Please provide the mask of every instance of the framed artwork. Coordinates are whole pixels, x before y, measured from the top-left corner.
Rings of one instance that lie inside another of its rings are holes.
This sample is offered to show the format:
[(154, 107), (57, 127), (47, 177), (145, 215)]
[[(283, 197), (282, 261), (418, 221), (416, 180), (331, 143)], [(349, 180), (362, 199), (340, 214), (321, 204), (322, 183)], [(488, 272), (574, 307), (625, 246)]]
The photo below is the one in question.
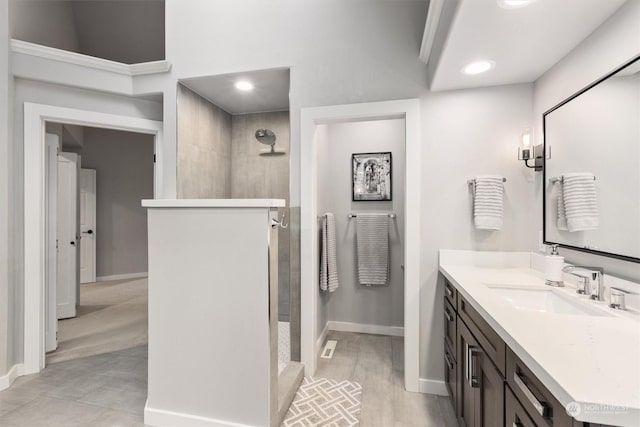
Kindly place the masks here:
[(360, 153), (352, 154), (352, 201), (392, 201), (392, 156), (391, 152), (379, 152), (377, 153)]

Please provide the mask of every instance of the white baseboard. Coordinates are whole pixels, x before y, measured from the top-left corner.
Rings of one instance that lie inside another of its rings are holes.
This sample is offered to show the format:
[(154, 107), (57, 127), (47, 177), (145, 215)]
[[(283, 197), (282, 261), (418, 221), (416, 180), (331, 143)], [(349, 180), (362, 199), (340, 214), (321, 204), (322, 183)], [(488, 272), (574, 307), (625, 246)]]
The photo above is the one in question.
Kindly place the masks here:
[(230, 422), (189, 414), (150, 408), (147, 401), (144, 411), (144, 425), (160, 427), (172, 426), (189, 427), (252, 427), (248, 425)]
[(438, 381), (421, 378), (419, 380), (419, 389), (421, 393), (429, 394), (433, 394), (443, 396), (448, 396), (448, 391), (444, 381)]
[(0, 391), (4, 390), (8, 388), (12, 385), (16, 378), (24, 374), (24, 364), (17, 364), (12, 366), (12, 368), (4, 376), (0, 376)]
[(99, 282), (117, 280), (135, 279), (140, 278), (146, 277), (148, 276), (148, 272), (140, 272), (136, 273), (132, 273), (115, 275), (104, 276), (100, 276), (96, 277), (96, 281)]
[(363, 324), (347, 322), (328, 321), (328, 330), (347, 332), (363, 333), (393, 336), (404, 336), (404, 327), (385, 326), (381, 325)]

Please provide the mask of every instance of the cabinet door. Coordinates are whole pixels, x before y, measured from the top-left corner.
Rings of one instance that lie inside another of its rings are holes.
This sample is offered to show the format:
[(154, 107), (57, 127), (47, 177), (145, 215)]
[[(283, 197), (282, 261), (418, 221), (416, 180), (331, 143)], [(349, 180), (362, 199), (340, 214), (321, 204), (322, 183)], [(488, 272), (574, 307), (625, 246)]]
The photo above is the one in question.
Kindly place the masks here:
[(477, 358), (473, 356), (474, 352), (480, 351), (480, 347), (469, 330), (463, 322), (459, 322), (457, 330), (457, 348), (458, 352), (457, 365), (457, 400), (458, 402), (457, 415), (460, 426), (473, 427), (480, 424), (476, 424), (476, 410), (475, 406), (478, 383), (476, 378), (472, 377), (473, 363), (477, 363)]
[(504, 418), (504, 379), (493, 364), (486, 353), (480, 352), (475, 356), (477, 359), (477, 373), (472, 371), (472, 375), (477, 376), (478, 385), (475, 408), (476, 410), (476, 421), (480, 422), (475, 424), (485, 427), (497, 427), (505, 425)]
[(505, 387), (505, 425), (515, 427), (536, 427), (536, 426), (508, 387)]
[(445, 361), (445, 383), (451, 399), (454, 409), (457, 413), (458, 402), (457, 397), (457, 376), (456, 361), (451, 352), (448, 346), (449, 345), (445, 345), (445, 353), (444, 357)]
[(454, 309), (447, 300), (445, 300), (444, 309), (444, 326), (445, 342), (449, 347), (453, 353), (452, 355), (455, 361), (457, 357), (456, 352), (456, 329), (457, 317), (456, 313)]

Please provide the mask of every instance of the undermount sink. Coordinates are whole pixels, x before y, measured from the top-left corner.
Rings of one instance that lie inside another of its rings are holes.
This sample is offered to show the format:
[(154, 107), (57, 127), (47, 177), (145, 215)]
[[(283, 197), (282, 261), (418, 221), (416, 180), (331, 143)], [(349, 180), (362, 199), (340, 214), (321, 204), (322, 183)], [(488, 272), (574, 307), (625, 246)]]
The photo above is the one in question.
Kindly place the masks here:
[(492, 290), (512, 304), (517, 309), (533, 311), (544, 313), (549, 313), (571, 315), (596, 316), (608, 316), (607, 313), (595, 307), (589, 307), (584, 303), (580, 301), (574, 300), (569, 296), (564, 295), (551, 289), (537, 288), (526, 289), (521, 287), (515, 287), (488, 285)]

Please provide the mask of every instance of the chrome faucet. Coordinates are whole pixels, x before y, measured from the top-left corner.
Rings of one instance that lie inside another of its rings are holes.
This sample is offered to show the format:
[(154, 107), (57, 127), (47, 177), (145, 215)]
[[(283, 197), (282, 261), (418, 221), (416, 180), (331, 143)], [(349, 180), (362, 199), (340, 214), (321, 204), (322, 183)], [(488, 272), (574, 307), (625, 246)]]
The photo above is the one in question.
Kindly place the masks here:
[(563, 272), (571, 274), (578, 278), (576, 292), (579, 294), (589, 295), (592, 300), (603, 300), (603, 278), (604, 272), (602, 268), (596, 267), (570, 266), (563, 267)]

